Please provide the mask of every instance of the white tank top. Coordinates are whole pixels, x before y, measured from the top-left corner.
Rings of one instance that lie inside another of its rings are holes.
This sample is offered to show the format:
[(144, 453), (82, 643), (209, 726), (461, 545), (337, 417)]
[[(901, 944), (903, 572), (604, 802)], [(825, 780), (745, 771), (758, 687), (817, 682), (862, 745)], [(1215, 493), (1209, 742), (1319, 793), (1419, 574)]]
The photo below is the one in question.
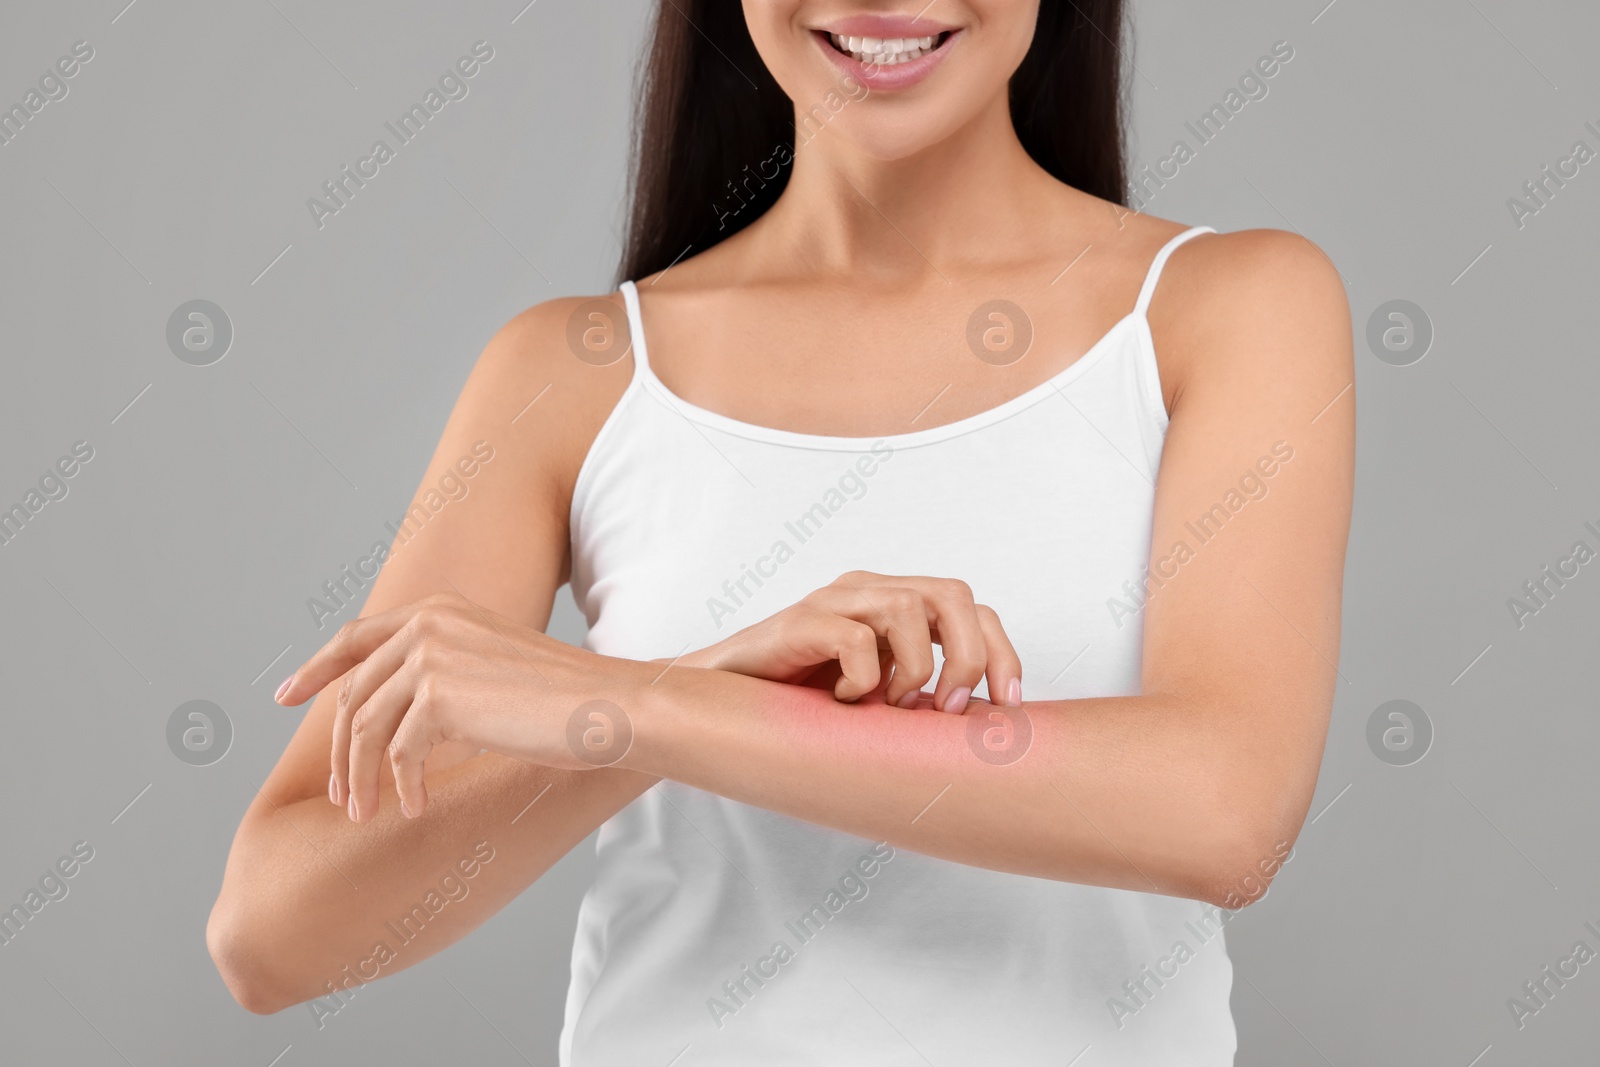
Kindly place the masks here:
[[(607, 821), (597, 833), (598, 873), (580, 908), (559, 1058), (563, 1067), (740, 1067), (964, 1064), (1203, 1067), (1232, 1064), (1236, 1038), (1229, 1007), (1232, 972), (1221, 929), (1231, 914), (1196, 901), (990, 871), (910, 853), (664, 780)], [(790, 605), (847, 570), (963, 578), (999, 615), (1021, 654), (1025, 701), (1132, 695), (1141, 690), (1142, 619), (1108, 607), (1147, 566), (1155, 483), (1167, 422), (1146, 309), (1171, 250), (1210, 227), (1194, 227), (1171, 240), (1155, 258), (1134, 307), (1081, 358), (1023, 395), (955, 423), (875, 437), (819, 436), (754, 425), (702, 409), (675, 396), (651, 370), (635, 284), (623, 283), (635, 364), (632, 380), (597, 435), (577, 477), (571, 509), (572, 590), (591, 627), (585, 646), (605, 654), (649, 660), (707, 646)], [(1007, 500), (1007, 522), (998, 525), (985, 501)]]

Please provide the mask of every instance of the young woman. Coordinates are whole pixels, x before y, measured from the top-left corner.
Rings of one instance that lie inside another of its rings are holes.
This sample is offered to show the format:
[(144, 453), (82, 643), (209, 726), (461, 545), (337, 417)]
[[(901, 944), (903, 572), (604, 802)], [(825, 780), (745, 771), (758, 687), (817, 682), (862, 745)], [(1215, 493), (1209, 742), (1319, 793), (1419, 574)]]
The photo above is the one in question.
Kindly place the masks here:
[[(664, 0), (648, 65), (631, 226), (620, 292), (532, 307), (494, 337), (463, 390), (419, 494), (426, 520), (384, 566), (365, 611), (283, 683), (280, 704), (315, 703), (239, 830), (207, 937), (229, 989), (254, 1012), (330, 996), (427, 958), (481, 924), (599, 826), (597, 879), (581, 911), (560, 1058), (571, 1065), (977, 1063), (1228, 1064), (1235, 1048), (1222, 927), (1284, 864), (1311, 800), (1334, 691), (1354, 430), (1350, 321), (1338, 273), (1305, 239), (1268, 229), (1224, 235), (1127, 211), (1124, 197), (1118, 0), (744, 0)], [(544, 636), (554, 594), (568, 580), (591, 628), (583, 650)], [(472, 470), (470, 497), (446, 505), (430, 487)]]

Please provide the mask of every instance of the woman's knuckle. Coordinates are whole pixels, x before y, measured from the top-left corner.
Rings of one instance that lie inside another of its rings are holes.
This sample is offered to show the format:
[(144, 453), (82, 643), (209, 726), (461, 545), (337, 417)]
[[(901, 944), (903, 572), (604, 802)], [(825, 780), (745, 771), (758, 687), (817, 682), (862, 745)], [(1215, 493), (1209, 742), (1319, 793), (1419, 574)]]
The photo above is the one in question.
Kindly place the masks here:
[(885, 609), (892, 614), (908, 615), (924, 612), (924, 600), (920, 593), (913, 589), (905, 587), (895, 587), (887, 591), (885, 599)]
[(974, 599), (973, 591), (968, 583), (960, 579), (949, 578), (941, 580), (941, 586), (946, 595), (958, 601), (965, 603), (972, 603)]
[(845, 640), (853, 650), (862, 651), (870, 649), (875, 652), (877, 648), (877, 634), (873, 628), (863, 623), (853, 623), (845, 635)]
[(346, 648), (353, 643), (360, 620), (352, 619), (342, 624), (335, 633), (329, 644), (340, 649)]
[(414, 614), (398, 627), (390, 641), (398, 647), (407, 648), (414, 647), (426, 634), (422, 611)]

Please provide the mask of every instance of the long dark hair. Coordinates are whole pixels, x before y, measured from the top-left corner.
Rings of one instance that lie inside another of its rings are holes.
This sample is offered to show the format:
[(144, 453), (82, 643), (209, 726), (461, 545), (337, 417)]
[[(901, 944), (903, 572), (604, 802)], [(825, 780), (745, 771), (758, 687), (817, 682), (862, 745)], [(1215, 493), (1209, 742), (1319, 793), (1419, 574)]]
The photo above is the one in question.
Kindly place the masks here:
[[(632, 201), (618, 281), (644, 277), (716, 244), (756, 220), (777, 198), (789, 179), (795, 133), (794, 106), (766, 69), (750, 37), (738, 0), (661, 0), (638, 86), (630, 181)], [(1041, 0), (1034, 40), (1009, 86), (1012, 118), (1022, 144), (1036, 162), (1058, 180), (1116, 204), (1126, 204), (1123, 53), (1124, 0)]]

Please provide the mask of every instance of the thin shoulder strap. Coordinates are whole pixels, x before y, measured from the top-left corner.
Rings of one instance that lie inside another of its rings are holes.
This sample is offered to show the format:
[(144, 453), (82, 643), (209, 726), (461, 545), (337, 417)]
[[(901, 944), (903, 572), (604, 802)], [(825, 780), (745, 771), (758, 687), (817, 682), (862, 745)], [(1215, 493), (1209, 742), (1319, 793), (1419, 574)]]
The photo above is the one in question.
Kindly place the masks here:
[(1195, 236), (1205, 233), (1216, 233), (1214, 229), (1208, 226), (1195, 226), (1175, 236), (1162, 247), (1155, 257), (1149, 269), (1138, 298), (1135, 308), (1135, 316), (1142, 316), (1146, 314), (1157, 285), (1162, 270), (1171, 254), (1181, 245)]
[(634, 280), (625, 280), (619, 287), (624, 299), (630, 340), (635, 364), (635, 377), (641, 375), (649, 366), (640, 306), (636, 286)]

